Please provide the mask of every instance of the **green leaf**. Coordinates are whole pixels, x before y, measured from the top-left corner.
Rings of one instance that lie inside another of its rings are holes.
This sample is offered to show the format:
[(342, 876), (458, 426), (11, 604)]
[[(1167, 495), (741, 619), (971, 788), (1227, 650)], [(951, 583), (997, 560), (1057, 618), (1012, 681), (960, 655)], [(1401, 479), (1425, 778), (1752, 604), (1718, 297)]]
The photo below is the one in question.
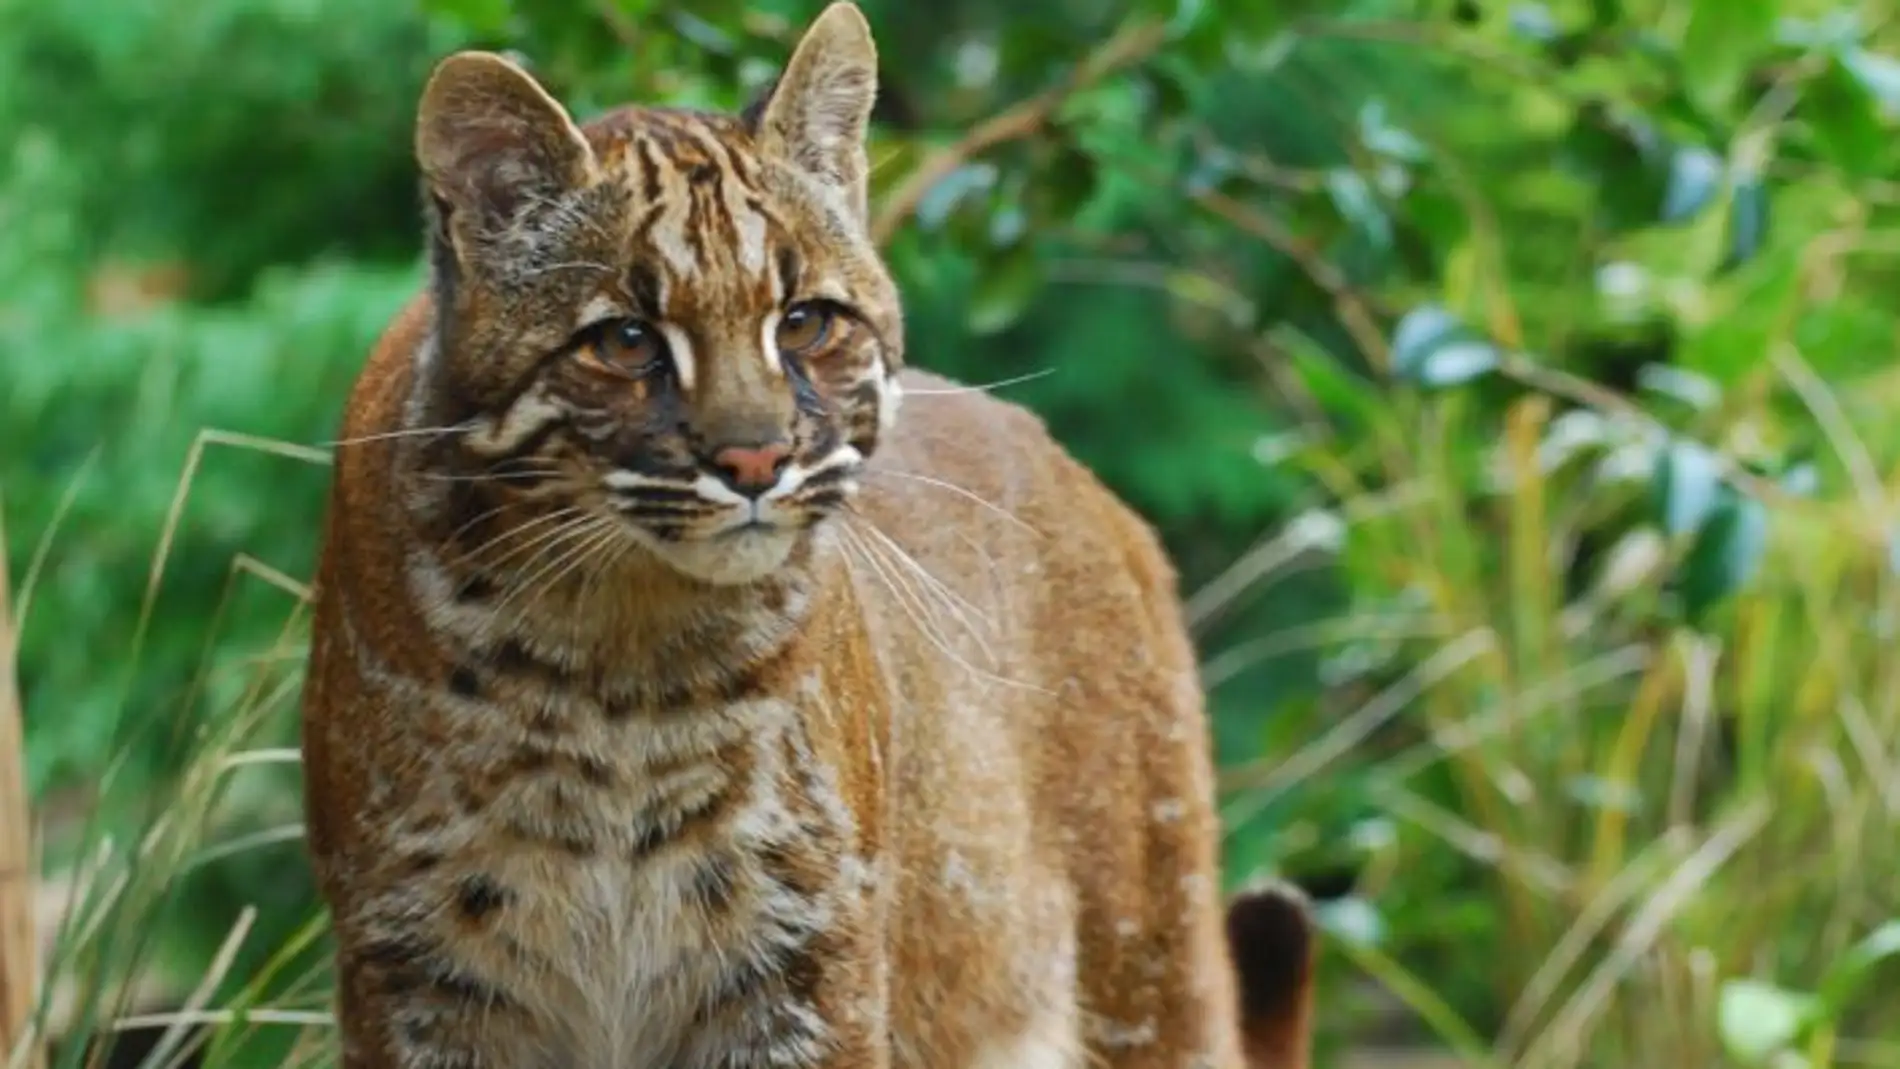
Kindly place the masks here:
[(1592, 26), (1599, 28), (1611, 27), (1622, 20), (1623, 12), (1621, 0), (1590, 0)]
[(1761, 367), (1773, 343), (1785, 334), (1794, 302), (1798, 301), (1804, 249), (1779, 247), (1755, 258), (1715, 283), (1716, 313), (1697, 325), (1683, 325), (1674, 361), (1683, 369), (1709, 378), (1721, 389), (1730, 389)]
[(919, 201), (913, 217), (917, 226), (925, 230), (934, 230), (942, 226), (964, 201), (975, 194), (993, 189), (997, 179), (996, 167), (985, 163), (960, 166), (933, 184)]
[(1735, 979), (1723, 983), (1718, 996), (1718, 1030), (1724, 1046), (1733, 1057), (1748, 1064), (1765, 1066), (1773, 1056), (1789, 1049), (1801, 1032), (1815, 1004), (1814, 996), (1784, 989), (1766, 982), (1749, 979)]
[(1721, 388), (1707, 376), (1684, 368), (1664, 363), (1648, 363), (1639, 368), (1637, 375), (1637, 385), (1643, 391), (1656, 393), (1679, 401), (1694, 411), (1709, 411), (1721, 401)]
[(1558, 39), (1562, 33), (1562, 28), (1547, 5), (1540, 3), (1520, 3), (1512, 6), (1508, 15), (1508, 25), (1512, 32), (1530, 41), (1547, 44)]
[(1673, 441), (1660, 452), (1653, 487), (1657, 515), (1666, 534), (1676, 536), (1699, 530), (1716, 509), (1722, 485), (1720, 467), (1712, 453), (1698, 441), (1683, 439)]
[(1863, 938), (1835, 961), (1819, 985), (1817, 1012), (1823, 1020), (1840, 1020), (1848, 1004), (1878, 965), (1900, 958), (1900, 918), (1885, 923)]
[(1739, 176), (1735, 179), (1729, 211), (1728, 226), (1729, 235), (1728, 252), (1723, 268), (1730, 269), (1752, 260), (1765, 244), (1769, 225), (1769, 196), (1766, 187), (1759, 177)]
[(1724, 113), (1751, 67), (1772, 42), (1777, 13), (1776, 4), (1767, 0), (1694, 0), (1680, 49), (1686, 89), (1700, 106), (1720, 114)]
[(1887, 136), (1876, 110), (1876, 100), (1861, 79), (1839, 58), (1835, 58), (1809, 83), (1803, 97), (1801, 110), (1809, 125), (1822, 155), (1849, 174), (1859, 178), (1871, 177), (1881, 172)]
[(1386, 925), (1377, 907), (1360, 896), (1348, 896), (1320, 903), (1315, 908), (1316, 921), (1329, 935), (1362, 946), (1378, 946), (1384, 941)]
[(1766, 542), (1767, 514), (1761, 502), (1724, 484), (1716, 507), (1701, 528), (1682, 567), (1681, 588), (1685, 612), (1691, 622), (1699, 621), (1709, 610), (1747, 585), (1758, 571)]
[(1006, 329), (1019, 319), (1040, 289), (1044, 280), (1041, 260), (1035, 253), (1033, 243), (1026, 242), (1012, 247), (998, 259), (982, 266), (967, 314), (967, 327), (977, 335), (994, 334)]
[(1335, 168), (1328, 171), (1324, 180), (1325, 187), (1337, 211), (1357, 230), (1368, 238), (1382, 251), (1389, 249), (1392, 243), (1392, 224), (1371, 187), (1362, 175), (1350, 168)]
[(1405, 314), (1394, 332), (1392, 348), (1392, 370), (1400, 376), (1426, 386), (1443, 387), (1462, 384), (1496, 368), (1502, 359), (1495, 346), (1466, 327), (1446, 310), (1436, 305), (1422, 305)]
[(1303, 387), (1326, 414), (1343, 425), (1342, 430), (1355, 433), (1389, 423), (1391, 416), (1383, 404), (1374, 383), (1340, 366), (1338, 360), (1310, 337), (1291, 325), (1284, 324), (1271, 331), (1270, 337), (1277, 348), (1284, 352), (1291, 367)]
[(1707, 149), (1699, 146), (1684, 146), (1671, 153), (1660, 218), (1665, 222), (1678, 223), (1693, 217), (1715, 200), (1721, 190), (1724, 168), (1721, 158)]
[(1168, 40), (1173, 41), (1179, 40), (1207, 20), (1205, 17), (1211, 12), (1212, 4), (1207, 0), (1174, 0), (1173, 9), (1165, 24), (1165, 33)]
[(1878, 101), (1880, 108), (1890, 115), (1900, 112), (1900, 61), (1888, 56), (1855, 48), (1845, 51), (1840, 60), (1854, 76), (1862, 88)]

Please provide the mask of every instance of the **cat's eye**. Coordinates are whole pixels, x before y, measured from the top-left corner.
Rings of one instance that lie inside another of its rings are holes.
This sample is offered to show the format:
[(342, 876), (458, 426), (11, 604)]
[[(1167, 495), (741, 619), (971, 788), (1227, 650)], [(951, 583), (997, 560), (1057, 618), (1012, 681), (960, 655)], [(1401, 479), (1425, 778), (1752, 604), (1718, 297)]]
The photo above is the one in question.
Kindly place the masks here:
[(588, 338), (578, 351), (583, 362), (600, 370), (633, 377), (646, 377), (664, 368), (668, 355), (668, 347), (664, 335), (651, 323), (637, 319), (618, 319), (603, 323), (591, 330)]
[(781, 353), (802, 354), (820, 346), (829, 338), (835, 317), (833, 309), (825, 302), (807, 301), (790, 306), (782, 316), (777, 327), (776, 343)]

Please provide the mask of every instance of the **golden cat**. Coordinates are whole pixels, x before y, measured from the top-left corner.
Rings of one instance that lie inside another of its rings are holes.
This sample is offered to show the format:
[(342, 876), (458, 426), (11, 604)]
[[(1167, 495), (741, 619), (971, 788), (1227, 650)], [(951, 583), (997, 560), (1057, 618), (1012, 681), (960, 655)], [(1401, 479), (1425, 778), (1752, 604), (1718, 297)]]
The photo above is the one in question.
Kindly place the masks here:
[(1188, 1067), (1304, 1067), (1309, 929), (1296, 895), (1253, 895), (1235, 909), (1243, 1000), (1220, 891), (1203, 702), (1170, 568), (1150, 531), (1019, 408), (904, 366), (900, 297), (866, 234), (866, 129), (876, 84), (874, 43), (856, 7), (836, 3), (812, 24), (767, 98), (741, 116), (629, 107), (580, 126), (527, 75), (497, 55), (464, 52), (439, 65), (420, 102), (415, 146), (427, 193), (433, 284), (391, 325), (350, 396), (322, 553), (303, 723), (309, 841), (336, 935), (344, 1061), (349, 1069), (668, 1069)]

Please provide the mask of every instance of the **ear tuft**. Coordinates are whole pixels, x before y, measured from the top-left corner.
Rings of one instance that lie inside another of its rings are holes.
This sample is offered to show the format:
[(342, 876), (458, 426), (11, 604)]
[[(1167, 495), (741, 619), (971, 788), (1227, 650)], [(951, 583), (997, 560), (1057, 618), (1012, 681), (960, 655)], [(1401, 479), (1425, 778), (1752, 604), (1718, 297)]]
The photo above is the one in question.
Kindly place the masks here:
[(437, 65), (420, 98), (415, 136), (416, 157), (430, 191), (458, 212), (469, 214), (490, 225), (506, 222), (526, 201), (551, 197), (584, 184), (592, 175), (595, 161), (587, 142), (566, 111), (520, 67), (498, 54), (472, 51), (454, 54)]
[(842, 192), (859, 219), (864, 217), (868, 163), (864, 144), (877, 89), (877, 55), (870, 28), (855, 4), (842, 0), (826, 7), (805, 33), (758, 114), (755, 133), (765, 151), (774, 153)]

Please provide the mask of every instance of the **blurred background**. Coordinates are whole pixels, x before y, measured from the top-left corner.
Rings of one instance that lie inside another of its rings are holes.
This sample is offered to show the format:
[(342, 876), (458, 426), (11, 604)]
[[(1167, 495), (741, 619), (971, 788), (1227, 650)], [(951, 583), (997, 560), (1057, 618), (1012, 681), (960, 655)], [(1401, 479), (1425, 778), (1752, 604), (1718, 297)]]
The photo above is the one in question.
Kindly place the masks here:
[[(862, 0), (883, 54), (874, 193), (878, 230), (908, 300), (911, 359), (1025, 405), (1162, 532), (1179, 566), (1212, 700), (1230, 883), (1285, 875), (1321, 902), (1321, 1069), (1900, 1066), (1900, 556), (1893, 499), (1900, 451), (1900, 229), (1900, 30), (1887, 0)], [(0, 623), (0, 680), (17, 632), (17, 689), (0, 682), (0, 729), (21, 708), (37, 854), (0, 846), (0, 1053), (26, 1029), (64, 1066), (116, 1046), (115, 1065), (328, 1065), (326, 936), (301, 851), (294, 740), (308, 578), (341, 400), (376, 333), (422, 279), (410, 130), (421, 81), (456, 47), (512, 48), (581, 116), (627, 100), (736, 108), (770, 79), (819, 0), (194, 0), (0, 0), (0, 506), (14, 630)], [(21, 815), (0, 770), (0, 818)]]

